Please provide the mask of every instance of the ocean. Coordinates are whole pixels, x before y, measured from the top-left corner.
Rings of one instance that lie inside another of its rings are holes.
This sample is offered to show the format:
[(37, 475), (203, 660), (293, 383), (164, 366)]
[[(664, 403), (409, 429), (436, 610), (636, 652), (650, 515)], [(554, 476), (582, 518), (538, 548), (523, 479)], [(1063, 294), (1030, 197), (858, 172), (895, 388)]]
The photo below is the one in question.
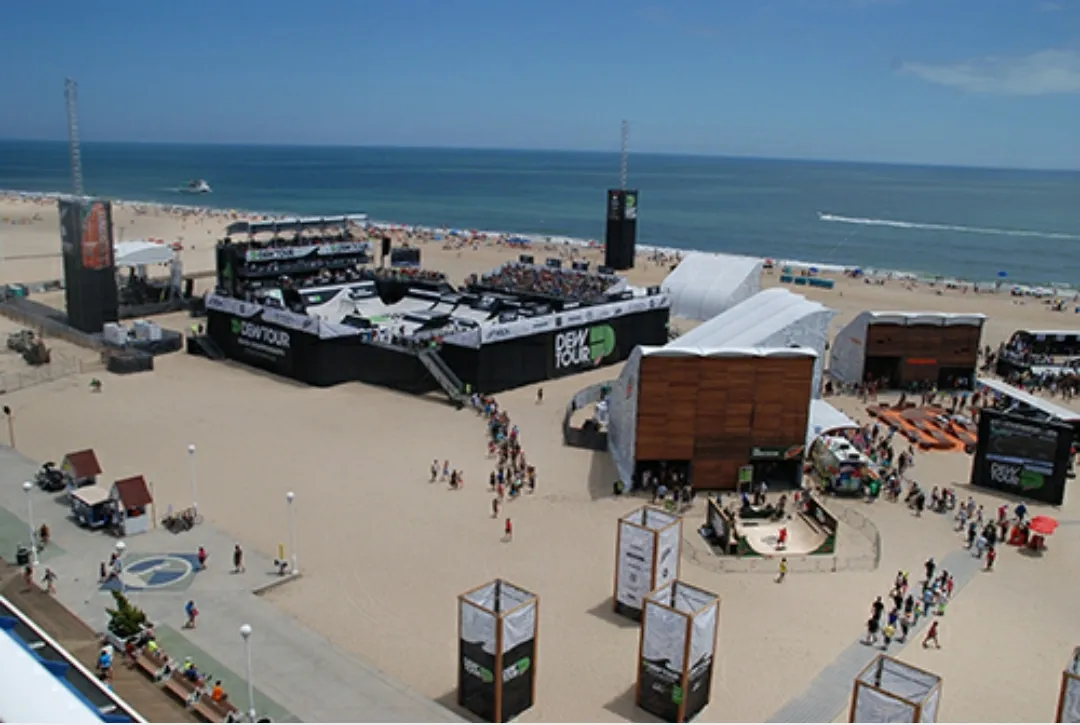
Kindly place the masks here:
[[(639, 245), (733, 253), (982, 281), (1080, 286), (1080, 173), (634, 154), (629, 158), (629, 187), (640, 190)], [(602, 240), (606, 189), (618, 185), (619, 157), (614, 153), (382, 148), (284, 147), (86, 143), (81, 147), (87, 193), (118, 199), (309, 215), (366, 212), (374, 220), (430, 226)], [(72, 190), (66, 142), (0, 141), (0, 189), (64, 193)], [(207, 179), (214, 193), (197, 197), (181, 194), (178, 187), (192, 179)]]

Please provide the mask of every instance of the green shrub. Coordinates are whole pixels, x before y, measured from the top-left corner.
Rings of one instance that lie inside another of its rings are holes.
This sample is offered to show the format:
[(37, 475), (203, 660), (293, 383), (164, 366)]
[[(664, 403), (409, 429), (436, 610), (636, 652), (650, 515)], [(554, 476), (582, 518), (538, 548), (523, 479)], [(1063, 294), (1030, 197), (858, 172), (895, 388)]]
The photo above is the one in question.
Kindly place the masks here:
[(111, 592), (115, 603), (115, 608), (106, 608), (106, 612), (110, 616), (109, 627), (112, 633), (119, 638), (124, 639), (137, 635), (141, 629), (149, 624), (145, 612), (130, 603), (127, 597), (120, 592), (115, 590)]

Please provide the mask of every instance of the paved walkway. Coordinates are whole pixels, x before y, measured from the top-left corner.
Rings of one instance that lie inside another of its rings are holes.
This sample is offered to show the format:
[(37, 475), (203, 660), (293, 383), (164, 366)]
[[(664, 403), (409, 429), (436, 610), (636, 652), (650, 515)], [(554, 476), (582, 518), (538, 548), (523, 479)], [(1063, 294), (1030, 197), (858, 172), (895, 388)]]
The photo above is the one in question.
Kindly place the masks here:
[[(160, 528), (126, 539), (125, 563), (132, 569), (125, 577), (128, 597), (158, 626), (163, 648), (175, 657), (193, 656), (197, 665), (223, 681), (234, 703), (243, 710), (248, 710), (245, 649), (239, 631), (242, 624), (251, 624), (256, 711), (276, 721), (315, 722), (464, 722), (459, 716), (334, 647), (330, 642), (252, 592), (257, 587), (275, 580), (271, 559), (246, 550), (246, 574), (230, 574), (233, 538), (205, 524), (176, 536)], [(85, 531), (67, 520), (68, 509), (57, 497), (35, 488), (31, 493), (35, 525), (48, 522), (53, 540), (42, 560), (58, 574), (57, 599), (92, 627), (102, 631), (108, 619), (104, 608), (112, 604), (112, 593), (98, 584), (99, 563), (108, 559), (117, 541), (106, 533)], [(0, 556), (14, 560), (14, 543), (28, 541), (26, 496), (21, 487), (23, 481), (32, 480), (38, 465), (8, 448), (0, 446), (0, 547)], [(200, 611), (197, 630), (184, 630), (184, 603), (194, 598)], [(210, 552), (208, 569), (197, 573), (188, 563), (200, 544)], [(305, 586), (302, 579), (284, 586)]]
[[(877, 646), (862, 645), (861, 637), (840, 653), (836, 659), (822, 670), (805, 691), (791, 699), (772, 715), (766, 722), (781, 723), (833, 722), (849, 705), (855, 678), (882, 650)], [(951, 552), (943, 558), (934, 557), (938, 565), (935, 575), (946, 569), (955, 579), (953, 600), (972, 579), (984, 564), (984, 560), (974, 557), (968, 549), (962, 549)], [(894, 644), (887, 653), (897, 657), (907, 646), (920, 646), (920, 635), (933, 617), (922, 617), (910, 633), (905, 643), (898, 646)], [(916, 580), (923, 571), (922, 564), (910, 569)]]

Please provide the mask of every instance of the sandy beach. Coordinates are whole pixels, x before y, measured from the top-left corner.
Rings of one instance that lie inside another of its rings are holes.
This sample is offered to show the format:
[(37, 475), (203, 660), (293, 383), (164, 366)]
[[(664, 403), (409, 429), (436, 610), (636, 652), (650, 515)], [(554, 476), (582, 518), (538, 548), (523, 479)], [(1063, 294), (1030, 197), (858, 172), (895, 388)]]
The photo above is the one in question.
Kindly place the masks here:
[[(140, 473), (153, 482), (159, 518), (168, 506), (190, 506), (187, 445), (197, 445), (200, 512), (249, 547), (273, 554), (286, 537), (286, 491), (296, 491), (297, 550), (304, 578), (271, 594), (277, 605), (391, 675), (444, 704), (453, 702), (456, 684), (456, 596), (499, 576), (541, 596), (537, 703), (523, 721), (629, 721), (649, 717), (632, 705), (639, 627), (611, 613), (616, 521), (644, 501), (611, 496), (614, 469), (606, 455), (563, 447), (560, 428), (566, 403), (577, 389), (618, 376), (619, 365), (544, 383), (544, 403), (535, 404), (535, 386), (497, 396), (520, 430), (529, 459), (539, 469), (537, 492), (506, 505), (515, 525), (513, 543), (501, 543), (502, 521), (491, 518), (485, 426), (481, 418), (442, 403), (357, 384), (314, 390), (238, 365), (178, 354), (157, 358), (154, 373), (126, 376), (104, 375), (89, 352), (51, 339), (54, 351), (77, 362), (71, 375), (5, 393), (2, 401), (13, 409), (19, 451), (40, 460), (57, 460), (70, 450), (95, 448), (108, 481)], [(916, 573), (929, 555), (941, 559), (962, 546), (946, 516), (915, 517), (900, 503), (839, 502), (874, 521), (883, 542), (879, 569), (845, 568), (835, 573), (794, 573), (780, 586), (767, 574), (724, 572), (712, 555), (693, 556), (705, 510), (700, 500), (685, 517), (682, 580), (717, 593), (722, 599), (718, 661), (706, 721), (761, 721), (804, 690), (817, 674), (861, 636), (871, 600), (886, 593), (898, 569)], [(1054, 716), (1061, 671), (1080, 636), (1074, 605), (1080, 594), (1080, 525), (1080, 496), (1073, 494), (1061, 509), (1047, 511), (1063, 522), (1044, 557), (1031, 559), (1005, 546), (993, 573), (979, 574), (957, 595), (941, 625), (943, 650), (922, 650), (917, 641), (889, 652), (944, 677), (941, 721), (1047, 721)], [(1019, 328), (1080, 329), (1080, 315), (1051, 311), (1042, 300), (890, 282), (879, 286), (839, 277), (834, 290), (796, 289), (838, 311), (834, 332), (864, 310), (979, 312), (989, 315), (982, 342), (994, 346)], [(0, 284), (62, 278), (56, 203), (0, 197)], [(113, 207), (117, 238), (181, 242), (185, 273), (213, 270), (213, 245), (234, 215), (124, 204)], [(423, 242), (423, 267), (445, 271), (455, 284), (520, 252), (487, 240), (448, 249), (443, 241)], [(1005, 499), (967, 486), (971, 458), (961, 453), (922, 453), (912, 474), (925, 486), (951, 485), (993, 510)], [(461, 491), (427, 480), (431, 459), (449, 459), (466, 477)], [(634, 284), (660, 284), (669, 266), (644, 259), (629, 275)], [(840, 561), (863, 560), (868, 541), (852, 535), (841, 539)], [(839, 397), (834, 403), (861, 422), (869, 419), (861, 403)], [(569, 245), (533, 245), (536, 258), (572, 252)], [(19, 374), (21, 361), (1, 351), (0, 374)], [(184, 331), (190, 318), (180, 313), (160, 319), (162, 325)], [(87, 383), (96, 374), (105, 383), (102, 395), (91, 395)], [(598, 251), (574, 248), (572, 253), (597, 262)], [(62, 306), (62, 292), (35, 297)], [(19, 328), (0, 318), (0, 335)], [(777, 274), (765, 274), (764, 286), (779, 284)]]

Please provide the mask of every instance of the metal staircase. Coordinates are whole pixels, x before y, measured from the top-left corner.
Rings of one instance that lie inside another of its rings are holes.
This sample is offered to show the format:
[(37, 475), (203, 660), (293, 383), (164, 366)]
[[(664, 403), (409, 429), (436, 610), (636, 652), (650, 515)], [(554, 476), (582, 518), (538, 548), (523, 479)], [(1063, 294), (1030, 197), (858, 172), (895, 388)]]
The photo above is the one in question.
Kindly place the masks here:
[(419, 351), (418, 357), (422, 363), (448, 395), (453, 403), (465, 403), (467, 399), (464, 390), (464, 385), (441, 357), (436, 350), (430, 348)]
[(226, 356), (218, 346), (209, 336), (200, 335), (191, 337), (195, 343), (202, 351), (205, 356), (212, 360), (223, 360)]

